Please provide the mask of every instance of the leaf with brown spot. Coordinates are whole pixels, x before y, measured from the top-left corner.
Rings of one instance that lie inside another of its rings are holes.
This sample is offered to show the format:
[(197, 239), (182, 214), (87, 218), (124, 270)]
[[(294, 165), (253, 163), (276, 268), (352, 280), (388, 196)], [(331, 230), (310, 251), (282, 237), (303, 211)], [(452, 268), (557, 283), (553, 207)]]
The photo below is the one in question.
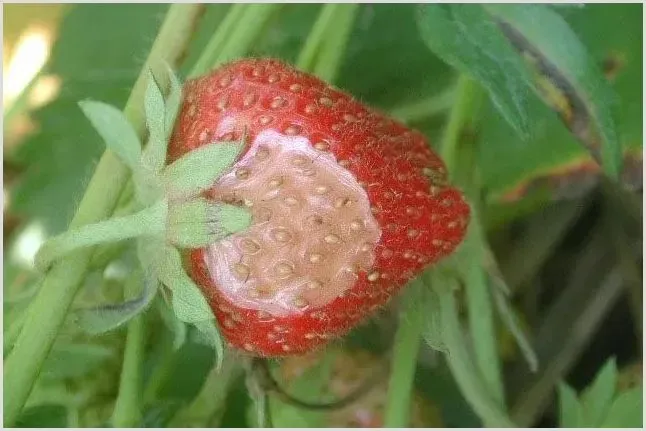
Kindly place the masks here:
[(534, 75), (534, 88), (552, 109), (556, 111), (569, 129), (603, 167), (605, 172), (612, 178), (618, 179), (621, 171), (621, 144), (615, 122), (615, 112), (616, 96), (597, 65), (592, 60), (585, 47), (564, 19), (557, 13), (544, 5), (487, 5), (486, 9), (492, 14), (499, 27), (527, 62)]

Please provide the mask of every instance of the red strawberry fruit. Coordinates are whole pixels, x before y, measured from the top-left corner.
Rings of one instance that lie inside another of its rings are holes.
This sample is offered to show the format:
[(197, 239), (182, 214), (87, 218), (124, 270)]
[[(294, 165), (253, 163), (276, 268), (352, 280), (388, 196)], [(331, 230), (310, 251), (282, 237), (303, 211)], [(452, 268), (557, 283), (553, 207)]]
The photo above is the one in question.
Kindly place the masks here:
[(233, 346), (259, 356), (283, 356), (304, 353), (324, 344), (331, 338), (343, 335), (384, 304), (409, 281), (430, 264), (451, 253), (463, 239), (470, 211), (460, 192), (448, 185), (445, 166), (429, 147), (423, 135), (371, 109), (315, 77), (274, 59), (244, 59), (227, 64), (210, 74), (186, 82), (184, 99), (169, 147), (170, 162), (209, 142), (245, 139), (245, 149), (235, 164), (210, 188), (209, 198), (247, 206), (254, 217), (250, 227), (210, 246), (192, 251), (189, 272), (209, 301), (225, 338)]

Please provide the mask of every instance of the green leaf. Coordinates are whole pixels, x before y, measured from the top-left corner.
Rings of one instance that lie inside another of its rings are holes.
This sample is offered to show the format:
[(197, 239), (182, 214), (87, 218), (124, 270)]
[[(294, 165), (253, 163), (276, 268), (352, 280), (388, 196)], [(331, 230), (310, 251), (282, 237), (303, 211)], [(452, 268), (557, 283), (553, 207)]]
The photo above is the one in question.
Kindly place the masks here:
[[(487, 149), (479, 152), (479, 165), (484, 185), (491, 200), (512, 199), (525, 196), (539, 207), (544, 206), (549, 199), (569, 198), (575, 194), (582, 195), (599, 174), (600, 169), (588, 152), (547, 105), (537, 98), (529, 101), (534, 127), (531, 141), (524, 145), (518, 145), (511, 127), (490, 108), (484, 108), (481, 122), (480, 147)], [(569, 24), (587, 48), (593, 62), (604, 66), (605, 73), (610, 77), (612, 89), (619, 95), (618, 124), (620, 139), (624, 148), (624, 158), (637, 154), (637, 163), (631, 163), (625, 159), (623, 174), (626, 182), (641, 184), (641, 155), (643, 151), (643, 107), (641, 92), (636, 92), (634, 88), (641, 88), (643, 79), (642, 60), (642, 6), (635, 4), (589, 4), (584, 8), (572, 10), (566, 17)], [(599, 29), (612, 28), (612, 32), (606, 30), (601, 38)]]
[(600, 426), (608, 411), (615, 396), (617, 381), (617, 367), (615, 359), (611, 358), (606, 363), (597, 375), (593, 383), (584, 392), (581, 399), (585, 422), (586, 426), (594, 428)]
[(560, 412), (560, 419), (559, 426), (562, 428), (574, 428), (583, 426), (582, 419), (582, 407), (580, 404), (575, 391), (565, 383), (562, 383), (558, 385)]
[(242, 149), (244, 142), (216, 142), (194, 150), (174, 162), (163, 171), (163, 181), (167, 188), (167, 197), (172, 198), (179, 198), (193, 196), (213, 185), (224, 171), (232, 165)]
[(170, 246), (166, 246), (164, 251), (163, 260), (154, 263), (156, 271), (163, 284), (169, 288), (172, 293), (171, 301), (174, 313), (181, 320), (187, 323), (196, 323), (211, 320), (214, 316), (205, 298), (199, 289), (185, 272), (183, 268), (181, 256), (178, 250)]
[(495, 106), (499, 109), (503, 116), (524, 139), (529, 133), (529, 120), (526, 104), (529, 76), (527, 68), (506, 38), (480, 5), (452, 5), (426, 4), (419, 7), (418, 24), (423, 39), (431, 50), (449, 64), (471, 77), (487, 89)]
[(643, 428), (643, 387), (640, 385), (618, 395), (613, 402), (604, 420), (599, 426), (601, 428)]
[(102, 138), (108, 148), (112, 151), (126, 164), (134, 170), (139, 164), (141, 156), (141, 144), (135, 131), (130, 123), (119, 109), (105, 103), (89, 100), (79, 102), (79, 105), (85, 115), (89, 120)]
[[(86, 309), (76, 310), (75, 316), (80, 327), (89, 334), (96, 335), (110, 331), (122, 326), (134, 317), (145, 311), (157, 293), (158, 283), (155, 279), (148, 277), (142, 280), (141, 273), (136, 273), (128, 279), (127, 283), (132, 284), (143, 284), (143, 289), (139, 288), (141, 292), (138, 297), (118, 304), (112, 304)], [(123, 289), (127, 290), (129, 287)]]
[(221, 368), (224, 357), (224, 344), (222, 338), (214, 318), (202, 320), (203, 321), (194, 322), (194, 326), (198, 329), (205, 339), (208, 345), (216, 349), (216, 365), (217, 369)]
[[(522, 54), (529, 58), (535, 69), (537, 89), (559, 113), (565, 124), (599, 162), (603, 162), (604, 169), (610, 177), (617, 178), (621, 169), (622, 150), (615, 124), (615, 95), (610, 86), (590, 57), (585, 47), (563, 18), (557, 13), (543, 5), (487, 5), (486, 7), (498, 21), (501, 28)], [(600, 143), (597, 134), (602, 138)]]

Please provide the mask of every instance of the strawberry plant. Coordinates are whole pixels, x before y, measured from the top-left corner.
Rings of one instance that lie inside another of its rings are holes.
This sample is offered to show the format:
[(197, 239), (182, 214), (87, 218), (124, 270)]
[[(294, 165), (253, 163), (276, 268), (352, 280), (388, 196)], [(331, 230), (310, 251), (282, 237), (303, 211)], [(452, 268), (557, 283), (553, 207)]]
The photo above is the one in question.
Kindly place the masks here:
[[(551, 426), (639, 425), (641, 378), (629, 391), (617, 383), (617, 365), (641, 361), (641, 97), (641, 5), (363, 5), (198, 4), (194, 5), (73, 5), (64, 8), (48, 63), (5, 106), (5, 178), (5, 224), (4, 323), (4, 423), (8, 426), (114, 427)], [(32, 102), (43, 82), (60, 82), (59, 92), (39, 108)], [(12, 16), (28, 18), (39, 10), (15, 8)], [(5, 34), (10, 42), (24, 29), (17, 25)]]

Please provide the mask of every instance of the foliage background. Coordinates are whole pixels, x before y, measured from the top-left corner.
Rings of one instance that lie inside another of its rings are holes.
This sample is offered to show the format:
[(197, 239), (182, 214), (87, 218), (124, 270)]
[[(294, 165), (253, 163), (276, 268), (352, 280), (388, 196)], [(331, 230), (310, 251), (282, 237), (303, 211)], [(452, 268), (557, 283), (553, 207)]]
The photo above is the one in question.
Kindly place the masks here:
[[(514, 308), (520, 313), (542, 365), (537, 374), (531, 374), (501, 324), (499, 334), (499, 353), (504, 358), (508, 404), (512, 412), (529, 415), (530, 424), (557, 424), (556, 384), (563, 379), (579, 391), (588, 385), (609, 357), (616, 357), (619, 367), (640, 375), (642, 320), (641, 190), (643, 118), (642, 81), (642, 5), (575, 5), (554, 7), (564, 17), (611, 82), (619, 101), (618, 127), (627, 164), (622, 178), (640, 193), (627, 207), (604, 191), (597, 166), (559, 120), (538, 98), (530, 98), (530, 134), (523, 141), (487, 98), (482, 107), (475, 138), (484, 200), (483, 219), (502, 272), (513, 292)], [(66, 229), (104, 146), (76, 106), (79, 99), (91, 98), (123, 106), (165, 13), (166, 5), (62, 5), (6, 6), (4, 18), (5, 66), (21, 34), (36, 22), (56, 37), (48, 61), (35, 82), (54, 76), (60, 81), (59, 91), (46, 105), (35, 107), (22, 97), (5, 111), (4, 180), (6, 201), (4, 209), (4, 330), (22, 313), (39, 280), (29, 264), (29, 251), (43, 238)], [(457, 72), (429, 50), (415, 24), (415, 5), (362, 5), (359, 9), (335, 84), (366, 102), (390, 112), (425, 132), (434, 145), (441, 140), (455, 87)], [(124, 332), (93, 339), (79, 335), (70, 321), (54, 348), (19, 424), (25, 426), (99, 426), (108, 420), (116, 394)], [(164, 426), (183, 419), (177, 415), (194, 404), (213, 366), (213, 352), (190, 339), (177, 352), (169, 347), (173, 335), (153, 316), (154, 331), (147, 347), (145, 426)], [(463, 398), (439, 355), (425, 346), (420, 356), (415, 382), (418, 391), (441, 410), (441, 423), (447, 426), (476, 426), (480, 423)], [(250, 54), (271, 55), (294, 61), (319, 11), (319, 5), (290, 5), (282, 8)], [(234, 373), (221, 411), (200, 411), (199, 418), (226, 426), (250, 426), (253, 422), (247, 412), (249, 402), (240, 376)], [(103, 273), (92, 274), (76, 306), (110, 298), (111, 287), (121, 283), (130, 263), (127, 255)], [(209, 5), (184, 64), (192, 64), (225, 14), (228, 5)], [(276, 416), (286, 424), (311, 420), (309, 414), (287, 408)], [(572, 344), (572, 334), (557, 335), (561, 329), (584, 324), (583, 338)], [(609, 290), (602, 275), (619, 267), (619, 287)], [(371, 340), (377, 330), (368, 325), (348, 340)], [(593, 299), (610, 291), (606, 306), (598, 307)], [(521, 394), (536, 394), (540, 405)]]

